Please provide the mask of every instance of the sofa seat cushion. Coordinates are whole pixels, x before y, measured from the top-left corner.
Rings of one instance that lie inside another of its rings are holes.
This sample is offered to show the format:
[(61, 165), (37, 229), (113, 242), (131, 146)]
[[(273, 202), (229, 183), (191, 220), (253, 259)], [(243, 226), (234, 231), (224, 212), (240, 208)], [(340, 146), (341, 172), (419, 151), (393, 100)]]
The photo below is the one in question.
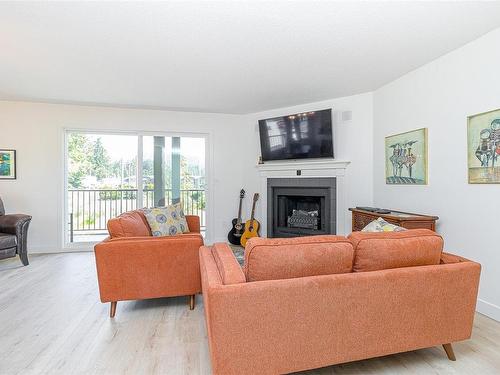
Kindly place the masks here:
[(348, 273), (352, 271), (353, 256), (354, 252), (350, 242), (346, 237), (330, 235), (326, 236), (312, 236), (308, 237), (271, 239), (253, 238), (249, 240), (245, 249), (244, 272), (247, 281), (254, 281), (284, 279), (331, 274)]
[(4, 249), (15, 248), (17, 245), (17, 239), (15, 235), (10, 234), (0, 233), (0, 249)]
[(107, 224), (108, 231), (111, 238), (132, 237), (138, 237), (151, 236), (151, 231), (149, 226), (144, 215), (141, 211), (137, 210), (123, 213), (119, 216), (115, 218), (109, 220)]
[(435, 265), (440, 263), (441, 255), (443, 248), (443, 240), (441, 236), (431, 230), (425, 229), (414, 229), (398, 232), (353, 232), (348, 237), (352, 243), (354, 248), (354, 257), (353, 272), (359, 272), (372, 271), (395, 268), (416, 266)]

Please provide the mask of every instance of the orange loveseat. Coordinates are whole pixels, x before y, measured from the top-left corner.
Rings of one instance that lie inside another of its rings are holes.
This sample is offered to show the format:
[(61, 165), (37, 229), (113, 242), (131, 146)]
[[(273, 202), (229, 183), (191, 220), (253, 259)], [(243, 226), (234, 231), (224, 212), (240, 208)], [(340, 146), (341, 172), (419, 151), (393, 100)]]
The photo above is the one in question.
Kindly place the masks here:
[(101, 302), (111, 302), (110, 316), (114, 317), (116, 309), (117, 301), (189, 295), (190, 299), (190, 308), (194, 309), (195, 295), (201, 292), (201, 286), (199, 264), (199, 249), (203, 244), (203, 239), (200, 233), (200, 221), (198, 216), (185, 215), (190, 232), (174, 236), (158, 237), (152, 237), (149, 226), (143, 213), (138, 210), (125, 213), (116, 218), (109, 220), (108, 227), (110, 237), (94, 246)]
[(222, 243), (200, 249), (203, 296), (213, 374), (282, 374), (439, 345), (443, 345), (450, 360), (455, 360), (451, 343), (469, 338), (472, 329), (481, 265), (460, 257), (442, 252), (443, 242), (440, 236), (428, 230), (409, 230), (396, 233), (354, 233), (347, 238), (339, 236), (324, 236), (289, 239), (251, 239), (245, 250), (245, 267), (241, 268), (227, 245)]

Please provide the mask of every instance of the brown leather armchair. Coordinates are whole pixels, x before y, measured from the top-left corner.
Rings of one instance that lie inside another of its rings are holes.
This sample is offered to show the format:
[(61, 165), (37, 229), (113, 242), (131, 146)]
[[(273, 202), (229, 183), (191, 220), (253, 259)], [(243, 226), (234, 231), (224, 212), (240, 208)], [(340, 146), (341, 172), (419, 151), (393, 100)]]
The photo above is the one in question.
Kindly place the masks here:
[(28, 229), (32, 216), (21, 214), (10, 214), (6, 215), (3, 203), (0, 197), (0, 259), (3, 259), (16, 256), (18, 253), (21, 261), (25, 266), (29, 264), (27, 252), (27, 237)]

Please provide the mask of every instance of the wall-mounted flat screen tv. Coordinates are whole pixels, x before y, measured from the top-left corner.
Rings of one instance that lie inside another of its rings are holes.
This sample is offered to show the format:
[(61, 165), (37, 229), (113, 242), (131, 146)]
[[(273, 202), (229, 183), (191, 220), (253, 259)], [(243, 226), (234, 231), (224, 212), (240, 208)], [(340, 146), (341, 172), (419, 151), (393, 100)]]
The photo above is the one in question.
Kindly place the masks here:
[(334, 155), (333, 145), (332, 116), (331, 109), (307, 112), (272, 118), (263, 120), (259, 120), (259, 127), (262, 161), (294, 159), (319, 158), (332, 158)]

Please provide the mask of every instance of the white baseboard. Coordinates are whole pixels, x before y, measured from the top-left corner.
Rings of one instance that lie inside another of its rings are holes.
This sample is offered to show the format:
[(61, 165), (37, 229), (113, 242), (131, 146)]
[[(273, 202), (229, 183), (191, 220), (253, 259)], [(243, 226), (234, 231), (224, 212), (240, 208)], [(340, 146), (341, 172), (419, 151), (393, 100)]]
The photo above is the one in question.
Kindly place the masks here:
[(477, 303), (476, 310), (480, 313), (500, 322), (500, 306), (491, 303), (478, 298)]

